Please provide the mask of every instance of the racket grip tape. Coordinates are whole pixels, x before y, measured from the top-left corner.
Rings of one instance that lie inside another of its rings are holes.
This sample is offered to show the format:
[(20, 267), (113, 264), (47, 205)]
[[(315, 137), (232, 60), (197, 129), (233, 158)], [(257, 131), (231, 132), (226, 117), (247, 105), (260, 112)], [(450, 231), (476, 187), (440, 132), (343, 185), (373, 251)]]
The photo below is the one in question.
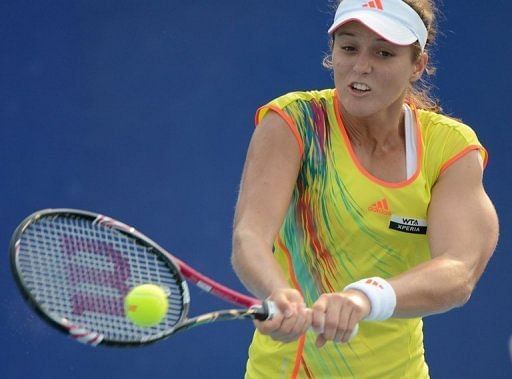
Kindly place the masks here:
[(269, 300), (264, 300), (260, 306), (258, 306), (258, 312), (253, 315), (256, 320), (263, 321), (272, 319), (279, 311), (275, 303)]

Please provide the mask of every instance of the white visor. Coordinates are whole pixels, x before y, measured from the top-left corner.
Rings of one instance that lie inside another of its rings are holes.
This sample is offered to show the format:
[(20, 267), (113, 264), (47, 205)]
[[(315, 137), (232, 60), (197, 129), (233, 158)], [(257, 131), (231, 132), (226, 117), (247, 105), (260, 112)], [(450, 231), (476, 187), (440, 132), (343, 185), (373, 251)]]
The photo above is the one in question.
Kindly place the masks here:
[(391, 43), (399, 45), (410, 45), (418, 41), (423, 51), (427, 42), (428, 30), (420, 17), (413, 8), (401, 0), (343, 0), (338, 7), (333, 23), (327, 32), (331, 35), (341, 26), (346, 23), (352, 21), (358, 21)]

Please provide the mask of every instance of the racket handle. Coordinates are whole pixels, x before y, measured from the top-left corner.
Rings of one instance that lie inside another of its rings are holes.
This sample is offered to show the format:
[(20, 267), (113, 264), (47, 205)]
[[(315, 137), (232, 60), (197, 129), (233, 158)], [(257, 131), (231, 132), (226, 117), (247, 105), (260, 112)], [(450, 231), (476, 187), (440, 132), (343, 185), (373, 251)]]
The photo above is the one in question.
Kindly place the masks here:
[(261, 305), (251, 307), (256, 310), (254, 317), (256, 320), (263, 321), (272, 319), (279, 311), (275, 303), (269, 300), (264, 300), (261, 304)]

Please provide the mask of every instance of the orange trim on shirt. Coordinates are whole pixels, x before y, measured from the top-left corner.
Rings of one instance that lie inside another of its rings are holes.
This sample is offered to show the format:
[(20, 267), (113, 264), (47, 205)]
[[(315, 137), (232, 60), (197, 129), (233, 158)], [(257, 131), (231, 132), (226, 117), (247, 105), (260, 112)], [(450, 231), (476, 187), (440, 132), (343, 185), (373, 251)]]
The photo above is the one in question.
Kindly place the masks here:
[[(290, 253), (279, 236), (276, 241), (279, 248), (284, 254), (287, 260), (288, 266), (288, 271), (289, 277), (292, 282), (293, 286), (302, 294), (301, 288), (296, 277), (293, 269), (293, 265)], [(294, 367), (291, 378), (295, 379), (298, 375), (301, 365), (302, 361), (302, 357), (305, 343), (305, 334), (298, 341), (298, 345), (295, 360)]]
[(484, 169), (486, 168), (488, 161), (488, 154), (487, 150), (483, 147), (479, 145), (470, 145), (444, 163), (440, 171), (440, 175), (449, 167), (455, 162), (459, 159), (466, 155), (468, 153), (475, 150), (479, 150), (482, 155), (483, 153), (483, 161), (484, 159), (483, 165)]
[(291, 117), (285, 112), (281, 109), (276, 106), (272, 105), (266, 105), (257, 109), (255, 116), (255, 125), (258, 126), (261, 120), (265, 115), (265, 111), (260, 118), (260, 114), (264, 111), (271, 110), (278, 114), (286, 123), (293, 134), (298, 144), (301, 157), (303, 156), (304, 152), (304, 145), (301, 137), (297, 127), (295, 123)]
[(298, 376), (302, 362), (302, 356), (304, 348), (306, 335), (303, 335), (303, 336), (299, 338), (297, 352), (294, 365), (294, 369), (293, 369), (291, 377), (292, 379), (296, 379)]
[(361, 164), (354, 151), (347, 132), (342, 120), (340, 108), (340, 103), (337, 92), (335, 89), (334, 104), (335, 112), (339, 127), (352, 160), (360, 172), (370, 180), (385, 187), (396, 188), (400, 188), (406, 186), (411, 183), (417, 178), (421, 171), (422, 158), (423, 152), (423, 144), (420, 127), (419, 126), (419, 120), (416, 109), (411, 106), (414, 115), (416, 132), (417, 148), (417, 165), (416, 170), (413, 176), (405, 181), (397, 182), (391, 182), (385, 181), (374, 176)]

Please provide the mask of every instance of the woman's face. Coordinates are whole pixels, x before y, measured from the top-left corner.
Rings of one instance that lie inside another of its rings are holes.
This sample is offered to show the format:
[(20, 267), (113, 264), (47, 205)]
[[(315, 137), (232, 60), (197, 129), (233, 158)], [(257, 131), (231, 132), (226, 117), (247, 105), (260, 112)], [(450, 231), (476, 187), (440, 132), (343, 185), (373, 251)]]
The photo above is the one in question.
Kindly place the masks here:
[(428, 60), (425, 53), (416, 61), (412, 61), (412, 46), (399, 46), (388, 42), (359, 22), (354, 21), (343, 25), (336, 31), (332, 54), (332, 59), (335, 84), (343, 109), (353, 116), (363, 118), (377, 115), (395, 109), (401, 109), (406, 91), (412, 81), (419, 79)]

